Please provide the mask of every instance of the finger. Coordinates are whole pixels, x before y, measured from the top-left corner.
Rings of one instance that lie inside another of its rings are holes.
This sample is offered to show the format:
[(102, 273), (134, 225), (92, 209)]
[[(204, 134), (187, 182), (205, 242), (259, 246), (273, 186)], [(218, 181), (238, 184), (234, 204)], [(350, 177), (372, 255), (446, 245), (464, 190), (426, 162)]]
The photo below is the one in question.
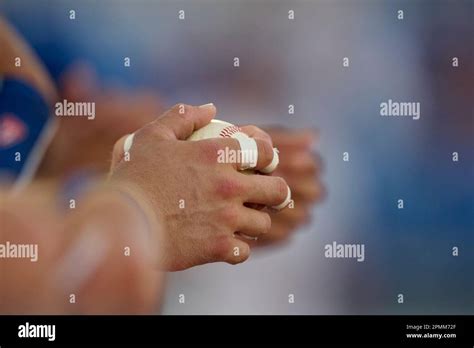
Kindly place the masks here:
[(269, 232), (271, 227), (271, 219), (269, 214), (265, 212), (256, 210), (250, 208), (242, 207), (241, 213), (239, 215), (238, 227), (238, 231), (248, 236), (257, 237), (261, 235)]
[(277, 169), (277, 170), (289, 173), (305, 173), (310, 174), (317, 173), (322, 171), (322, 162), (320, 156), (312, 153), (308, 151), (297, 150), (289, 151), (282, 149), (280, 154), (281, 160)]
[[(232, 138), (218, 138), (220, 139), (212, 139), (218, 142), (219, 148), (218, 159), (219, 163), (231, 163), (237, 171), (248, 167), (249, 163), (252, 163), (252, 169), (257, 170), (261, 170), (268, 166), (272, 162), (274, 154), (272, 145), (268, 141), (260, 139), (254, 139), (256, 146), (256, 152), (254, 148), (241, 148), (241, 143), (238, 139)], [(256, 158), (256, 164), (253, 162)]]
[(285, 242), (289, 241), (291, 236), (293, 236), (294, 229), (283, 224), (280, 224), (273, 227), (270, 233), (263, 235), (257, 240), (250, 243), (250, 247), (260, 247), (264, 246), (271, 245), (275, 246)]
[(247, 177), (245, 181), (247, 186), (245, 191), (246, 193), (246, 197), (244, 197), (245, 202), (261, 204), (272, 207), (280, 205), (288, 199), (289, 188), (286, 182), (283, 178), (270, 176), (258, 175), (252, 175)]
[[(269, 134), (257, 127), (252, 125), (248, 125), (250, 126), (245, 126), (241, 127), (242, 132), (246, 134), (250, 137), (255, 139), (259, 139), (268, 142), (272, 148), (273, 148), (273, 144), (272, 140)], [(272, 157), (272, 161), (268, 165), (258, 170), (264, 174), (269, 174), (273, 172), (277, 167), (279, 163), (279, 152), (277, 148), (274, 147)]]
[(245, 125), (247, 126), (243, 126), (239, 127), (243, 133), (244, 133), (253, 138), (257, 139), (261, 139), (266, 141), (269, 142), (273, 148), (273, 144), (271, 136), (260, 128), (253, 125)]
[(311, 207), (307, 205), (303, 205), (295, 201), (295, 207), (290, 209), (286, 209), (280, 213), (272, 213), (271, 215), (272, 223), (273, 227), (280, 225), (284, 225), (289, 228), (293, 229), (301, 225), (306, 224), (311, 221)]
[[(266, 234), (262, 234), (256, 241), (251, 241), (250, 245), (251, 247), (258, 246), (264, 246), (269, 244), (276, 245), (281, 242), (287, 241), (299, 230), (297, 229), (310, 221), (310, 214), (308, 208), (302, 210), (305, 211), (303, 219), (301, 217), (297, 217), (293, 214), (292, 209), (288, 209), (278, 214), (271, 214), (272, 223), (272, 227), (270, 232)], [(298, 212), (297, 215), (301, 215)]]
[(319, 139), (319, 132), (315, 130), (291, 130), (282, 128), (280, 129), (274, 128), (268, 130), (273, 140), (274, 146), (279, 147), (308, 148)]
[(228, 252), (224, 260), (226, 262), (230, 264), (237, 264), (241, 263), (245, 261), (249, 258), (250, 254), (250, 248), (249, 244), (242, 240), (238, 238), (233, 238), (232, 243), (232, 247)]
[(306, 202), (312, 202), (316, 200), (321, 199), (324, 195), (324, 188), (322, 184), (313, 177), (295, 176), (287, 176), (286, 180), (292, 191), (293, 197), (296, 201), (297, 198), (302, 200)]
[(178, 139), (179, 140), (185, 140), (195, 131), (207, 125), (216, 115), (216, 109), (213, 103), (209, 103), (201, 106), (194, 106), (182, 104), (178, 104), (174, 106), (166, 112), (159, 118), (151, 123), (168, 131), (165, 133), (165, 137)]

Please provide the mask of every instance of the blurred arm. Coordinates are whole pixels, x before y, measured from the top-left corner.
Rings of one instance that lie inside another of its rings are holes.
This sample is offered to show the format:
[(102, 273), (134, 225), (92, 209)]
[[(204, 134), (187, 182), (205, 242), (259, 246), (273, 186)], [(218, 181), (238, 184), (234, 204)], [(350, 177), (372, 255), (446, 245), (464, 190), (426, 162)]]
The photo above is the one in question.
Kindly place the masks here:
[[(150, 313), (155, 309), (161, 282), (160, 273), (156, 272), (155, 258), (159, 253), (154, 249), (157, 243), (149, 242), (153, 235), (149, 230), (160, 228), (131, 197), (124, 193), (108, 187), (96, 188), (76, 203), (76, 209), (69, 209), (69, 202), (65, 207), (69, 212), (63, 215), (59, 210), (50, 189), (44, 185), (36, 185), (20, 196), (0, 196), (0, 219), (2, 226), (0, 234), (0, 245), (38, 245), (37, 261), (32, 262), (30, 258), (0, 258), (0, 313), (102, 313)], [(75, 303), (70, 302), (72, 293), (75, 297)]]
[[(8, 75), (23, 80), (39, 90), (39, 91), (51, 105), (57, 97), (54, 85), (44, 67), (40, 62), (38, 58), (14, 29), (0, 16), (0, 75)], [(20, 66), (16, 65), (16, 58), (20, 59), (18, 62)]]

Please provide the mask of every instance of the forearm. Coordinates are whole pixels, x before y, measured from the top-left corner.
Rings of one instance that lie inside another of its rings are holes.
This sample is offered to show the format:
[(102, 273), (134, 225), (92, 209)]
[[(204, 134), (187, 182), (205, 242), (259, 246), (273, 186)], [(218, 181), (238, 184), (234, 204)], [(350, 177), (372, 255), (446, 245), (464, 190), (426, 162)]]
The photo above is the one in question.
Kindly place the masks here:
[[(52, 200), (51, 190), (43, 186), (29, 189), (20, 196), (2, 196), (0, 210), (2, 229), (0, 244), (14, 245), (19, 244), (37, 245), (38, 253), (36, 261), (17, 259), (0, 258), (1, 277), (0, 299), (0, 313), (137, 313), (149, 312), (154, 309), (161, 280), (154, 260), (158, 254), (151, 230), (158, 227), (132, 198), (114, 187), (102, 186), (92, 189), (76, 202), (74, 209), (70, 209), (69, 200), (62, 207)], [(72, 294), (79, 300), (75, 303), (68, 302)]]
[(30, 84), (37, 89), (50, 104), (54, 102), (57, 98), (57, 94), (54, 84), (46, 70), (36, 55), (27, 45), (17, 32), (0, 16), (0, 75), (6, 75), (20, 79)]

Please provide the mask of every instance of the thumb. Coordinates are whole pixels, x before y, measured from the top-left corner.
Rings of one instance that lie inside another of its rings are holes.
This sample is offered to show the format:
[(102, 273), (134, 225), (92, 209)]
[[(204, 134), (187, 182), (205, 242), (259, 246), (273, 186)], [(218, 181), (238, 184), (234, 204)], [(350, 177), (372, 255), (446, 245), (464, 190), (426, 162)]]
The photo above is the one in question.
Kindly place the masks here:
[(216, 116), (216, 108), (213, 103), (210, 103), (199, 106), (194, 106), (183, 104), (177, 104), (167, 111), (159, 118), (152, 123), (159, 127), (167, 130), (165, 137), (181, 140), (186, 140), (192, 133), (208, 124)]

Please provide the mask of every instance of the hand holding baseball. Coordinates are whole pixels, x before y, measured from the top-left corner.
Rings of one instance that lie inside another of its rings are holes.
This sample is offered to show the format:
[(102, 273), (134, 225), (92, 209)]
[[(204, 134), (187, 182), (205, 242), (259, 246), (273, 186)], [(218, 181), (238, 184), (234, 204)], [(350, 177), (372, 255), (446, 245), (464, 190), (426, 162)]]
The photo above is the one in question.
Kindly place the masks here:
[[(195, 131), (207, 125), (216, 114), (216, 109), (212, 103), (198, 107), (180, 104), (165, 112), (161, 117), (138, 130), (132, 137), (126, 136), (117, 142), (114, 148), (110, 178), (112, 183), (134, 194), (138, 200), (147, 206), (165, 226), (165, 233), (157, 236), (157, 243), (163, 245), (164, 254), (159, 266), (167, 270), (179, 270), (205, 263), (223, 261), (233, 264), (243, 262), (249, 257), (250, 249), (248, 243), (234, 235), (238, 232), (253, 237), (258, 237), (268, 232), (272, 226), (269, 213), (250, 208), (245, 205), (254, 204), (277, 206), (286, 200), (288, 195), (288, 186), (282, 178), (262, 175), (245, 175), (239, 171), (242, 163), (222, 163), (218, 161), (219, 150), (228, 149), (236, 151), (240, 150), (240, 142), (235, 138), (221, 138), (196, 141), (184, 141)], [(271, 163), (273, 158), (273, 148), (270, 142), (260, 138), (255, 140), (258, 156), (255, 170), (263, 169)]]

